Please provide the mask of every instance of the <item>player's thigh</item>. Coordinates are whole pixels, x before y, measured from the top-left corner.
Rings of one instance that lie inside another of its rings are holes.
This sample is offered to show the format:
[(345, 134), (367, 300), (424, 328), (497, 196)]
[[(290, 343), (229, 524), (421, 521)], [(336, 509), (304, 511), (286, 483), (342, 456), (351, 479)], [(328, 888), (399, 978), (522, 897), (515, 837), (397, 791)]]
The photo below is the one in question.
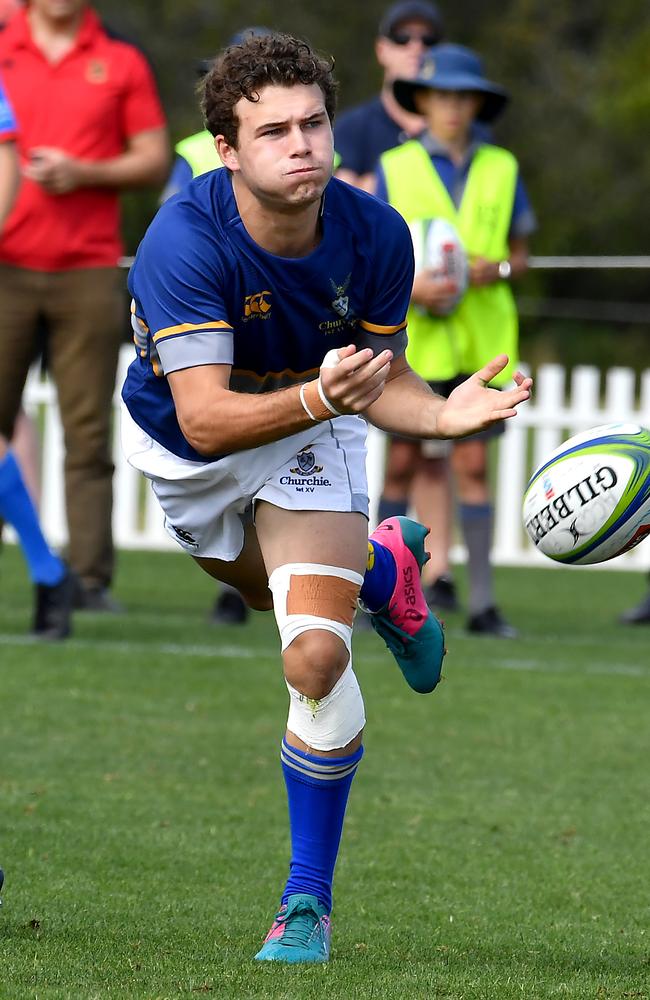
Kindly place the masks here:
[(355, 512), (321, 511), (293, 511), (284, 509), (264, 501), (258, 501), (255, 518), (259, 543), (269, 577), (278, 567), (291, 563), (313, 563), (344, 568), (363, 575), (367, 564), (368, 521), (363, 514)]
[(240, 555), (233, 561), (229, 561), (199, 556), (193, 557), (199, 566), (212, 577), (237, 589), (249, 606), (257, 610), (270, 610), (272, 606), (272, 598), (268, 586), (268, 578), (254, 525), (250, 522), (244, 525), (244, 543)]

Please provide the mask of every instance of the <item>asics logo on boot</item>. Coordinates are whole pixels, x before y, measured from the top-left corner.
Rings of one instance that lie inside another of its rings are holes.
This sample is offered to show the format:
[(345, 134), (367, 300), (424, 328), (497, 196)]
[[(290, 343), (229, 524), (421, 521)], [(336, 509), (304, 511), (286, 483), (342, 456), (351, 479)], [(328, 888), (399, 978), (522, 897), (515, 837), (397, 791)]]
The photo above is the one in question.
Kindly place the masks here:
[(407, 566), (403, 570), (404, 600), (411, 606), (415, 605), (416, 601), (416, 594), (413, 579), (413, 570), (411, 566)]

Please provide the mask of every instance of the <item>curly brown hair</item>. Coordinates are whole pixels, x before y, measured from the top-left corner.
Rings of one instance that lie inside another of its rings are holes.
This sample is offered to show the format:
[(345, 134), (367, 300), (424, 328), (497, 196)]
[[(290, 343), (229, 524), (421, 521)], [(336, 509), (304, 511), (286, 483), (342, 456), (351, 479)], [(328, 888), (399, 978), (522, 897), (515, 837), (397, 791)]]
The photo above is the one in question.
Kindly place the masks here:
[(258, 36), (250, 35), (241, 43), (228, 47), (216, 59), (211, 69), (200, 84), (201, 106), (207, 128), (213, 136), (223, 135), (230, 146), (237, 148), (239, 121), (234, 107), (242, 97), (252, 102), (258, 102), (260, 91), (269, 84), (289, 87), (298, 84), (317, 84), (322, 91), (329, 120), (333, 123), (336, 106), (337, 84), (333, 76), (334, 61), (332, 57), (324, 58), (318, 55), (307, 42), (283, 33), (276, 32)]

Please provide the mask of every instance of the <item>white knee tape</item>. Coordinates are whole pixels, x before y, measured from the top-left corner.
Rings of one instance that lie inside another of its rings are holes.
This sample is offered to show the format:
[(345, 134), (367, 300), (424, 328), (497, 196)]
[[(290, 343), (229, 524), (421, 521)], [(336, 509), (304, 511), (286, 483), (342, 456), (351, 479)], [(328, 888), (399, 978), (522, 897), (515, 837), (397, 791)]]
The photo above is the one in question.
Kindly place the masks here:
[(309, 747), (317, 750), (326, 751), (344, 748), (355, 738), (365, 725), (365, 713), (363, 699), (357, 679), (350, 662), (330, 693), (318, 700), (309, 698), (287, 684), (290, 697), (290, 704), (287, 728)]
[(320, 629), (332, 632), (341, 638), (351, 653), (352, 623), (356, 607), (356, 600), (363, 581), (361, 575), (349, 569), (318, 564), (304, 563), (293, 563), (278, 567), (269, 577), (269, 587), (273, 596), (274, 611), (284, 651), (297, 636), (308, 630)]
[(342, 748), (352, 741), (365, 725), (364, 705), (358, 682), (351, 665), (352, 624), (359, 590), (363, 582), (361, 575), (349, 569), (318, 564), (300, 563), (281, 566), (270, 575), (269, 586), (273, 594), (274, 610), (284, 651), (298, 635), (310, 630), (325, 630), (337, 635), (344, 643), (350, 655), (348, 665), (332, 690), (321, 699), (312, 699), (299, 692), (287, 683), (290, 699), (288, 729), (309, 747), (323, 751)]

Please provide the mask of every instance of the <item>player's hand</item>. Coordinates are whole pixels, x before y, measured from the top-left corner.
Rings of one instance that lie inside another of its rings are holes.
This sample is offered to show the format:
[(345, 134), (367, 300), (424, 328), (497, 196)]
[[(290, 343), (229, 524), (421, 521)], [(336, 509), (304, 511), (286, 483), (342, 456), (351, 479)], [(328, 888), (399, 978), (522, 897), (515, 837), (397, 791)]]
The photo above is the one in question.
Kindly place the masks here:
[(415, 277), (411, 297), (413, 303), (424, 308), (434, 315), (445, 315), (451, 311), (455, 303), (455, 298), (458, 291), (458, 284), (451, 279), (441, 276), (433, 268), (426, 268), (418, 273)]
[(80, 173), (78, 161), (60, 149), (51, 147), (35, 147), (30, 152), (30, 162), (23, 167), (23, 175), (37, 183), (50, 194), (65, 194), (80, 186)]
[(393, 356), (392, 351), (386, 349), (375, 357), (370, 347), (358, 350), (354, 344), (327, 353), (320, 370), (320, 378), (322, 390), (332, 405), (340, 414), (364, 412), (383, 392)]
[(438, 435), (443, 438), (452, 438), (461, 437), (485, 429), (495, 422), (515, 416), (517, 406), (529, 398), (533, 380), (516, 371), (513, 377), (515, 384), (514, 389), (498, 390), (489, 387), (488, 383), (505, 368), (509, 360), (507, 355), (499, 355), (455, 389), (440, 408), (437, 415), (437, 427)]
[(479, 287), (495, 283), (499, 280), (499, 264), (478, 256), (472, 258), (469, 265), (469, 281), (470, 285)]

